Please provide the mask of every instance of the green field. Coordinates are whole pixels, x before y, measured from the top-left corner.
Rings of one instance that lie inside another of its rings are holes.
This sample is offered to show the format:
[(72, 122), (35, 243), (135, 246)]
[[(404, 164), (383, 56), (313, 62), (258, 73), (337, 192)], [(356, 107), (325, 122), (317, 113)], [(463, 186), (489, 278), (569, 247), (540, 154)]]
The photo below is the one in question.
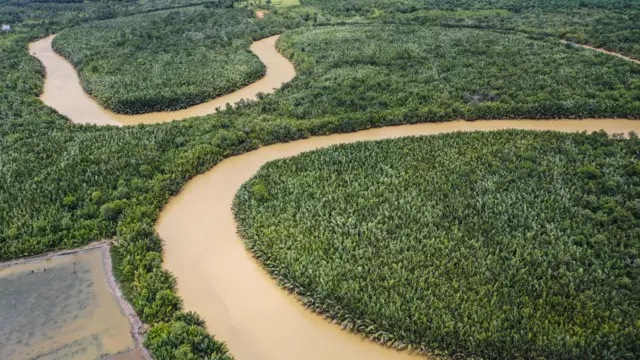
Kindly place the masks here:
[(640, 144), (637, 137), (631, 140), (613, 140), (604, 134), (582, 135), (507, 131), (488, 133), (459, 133), (337, 146), (266, 164), (238, 193), (233, 207), (246, 245), (282, 286), (299, 295), (304, 304), (334, 319), (344, 327), (369, 335), (374, 339), (399, 348), (409, 347), (431, 353), (473, 355), (486, 359), (526, 358), (629, 359), (636, 354), (640, 308), (634, 294), (640, 285), (635, 259), (640, 249), (640, 200), (640, 163), (637, 156)]

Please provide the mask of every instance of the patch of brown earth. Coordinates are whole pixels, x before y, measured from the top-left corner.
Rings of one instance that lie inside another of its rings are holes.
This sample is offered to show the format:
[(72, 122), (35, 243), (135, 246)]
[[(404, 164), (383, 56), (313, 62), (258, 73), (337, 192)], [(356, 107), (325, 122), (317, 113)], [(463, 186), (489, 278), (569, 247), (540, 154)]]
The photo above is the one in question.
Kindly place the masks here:
[(109, 249), (105, 246), (79, 252), (0, 265), (0, 306), (3, 310), (0, 314), (0, 359), (94, 359), (104, 355), (120, 353), (136, 346), (131, 334), (131, 329), (128, 319), (122, 312), (116, 299), (107, 284), (103, 256)]

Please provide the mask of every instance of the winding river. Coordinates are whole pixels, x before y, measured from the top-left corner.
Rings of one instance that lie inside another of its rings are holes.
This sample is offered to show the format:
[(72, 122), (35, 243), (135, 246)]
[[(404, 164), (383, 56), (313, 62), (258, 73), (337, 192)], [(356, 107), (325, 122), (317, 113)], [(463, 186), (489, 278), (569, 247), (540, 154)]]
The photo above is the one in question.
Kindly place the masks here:
[(158, 123), (165, 122), (210, 114), (216, 112), (217, 108), (224, 108), (227, 103), (234, 104), (243, 99), (256, 99), (259, 92), (266, 93), (272, 93), (284, 83), (290, 81), (296, 75), (293, 65), (277, 51), (275, 44), (280, 35), (272, 36), (252, 43), (251, 49), (265, 65), (266, 71), (265, 76), (253, 83), (234, 92), (182, 110), (132, 115), (117, 114), (105, 109), (94, 99), (84, 92), (75, 69), (71, 63), (52, 49), (52, 42), (56, 35), (52, 35), (34, 42), (29, 45), (29, 52), (41, 62), (46, 70), (44, 90), (40, 97), (43, 102), (69, 118), (74, 123), (118, 126), (127, 125)]
[(177, 277), (179, 295), (184, 301), (185, 308), (200, 313), (207, 321), (209, 329), (217, 338), (226, 341), (233, 354), (240, 360), (262, 359), (267, 360), (345, 360), (408, 359), (410, 355), (383, 348), (345, 331), (305, 309), (275, 283), (245, 250), (242, 241), (236, 233), (236, 226), (231, 209), (232, 200), (240, 186), (254, 175), (262, 165), (269, 161), (332, 145), (368, 140), (376, 140), (406, 136), (437, 134), (455, 131), (486, 131), (512, 128), (538, 130), (554, 130), (567, 132), (605, 130), (610, 133), (634, 131), (640, 132), (640, 121), (612, 119), (588, 119), (584, 120), (551, 120), (545, 121), (527, 120), (505, 121), (497, 120), (469, 122), (462, 121), (387, 127), (351, 133), (317, 137), (264, 147), (254, 151), (226, 159), (207, 172), (192, 179), (178, 196), (174, 197), (164, 209), (157, 222), (156, 229), (164, 241), (164, 267)]
[[(410, 359), (418, 356), (385, 348), (347, 332), (308, 310), (278, 286), (245, 250), (242, 241), (236, 233), (236, 225), (231, 210), (232, 200), (239, 187), (269, 161), (336, 144), (410, 136), (436, 134), (455, 131), (486, 131), (511, 128), (537, 130), (553, 130), (567, 132), (605, 130), (610, 133), (640, 132), (640, 121), (617, 119), (586, 119), (582, 120), (493, 120), (489, 121), (432, 123), (381, 128), (351, 133), (318, 137), (269, 146), (224, 160), (209, 171), (192, 179), (177, 196), (171, 199), (158, 218), (156, 229), (164, 241), (164, 267), (177, 277), (179, 294), (184, 301), (185, 309), (196, 311), (204, 317), (212, 334), (228, 344), (233, 355), (240, 360), (325, 360), (355, 360)], [(251, 48), (267, 66), (267, 72), (264, 78), (232, 94), (180, 111), (129, 116), (118, 115), (104, 110), (91, 98), (83, 92), (74, 67), (51, 49), (52, 36), (32, 43), (29, 50), (45, 65), (47, 73), (42, 100), (75, 122), (116, 125), (162, 122), (210, 113), (217, 107), (244, 98), (254, 98), (258, 91), (269, 92), (295, 76), (293, 65), (275, 50), (276, 35), (254, 43)]]

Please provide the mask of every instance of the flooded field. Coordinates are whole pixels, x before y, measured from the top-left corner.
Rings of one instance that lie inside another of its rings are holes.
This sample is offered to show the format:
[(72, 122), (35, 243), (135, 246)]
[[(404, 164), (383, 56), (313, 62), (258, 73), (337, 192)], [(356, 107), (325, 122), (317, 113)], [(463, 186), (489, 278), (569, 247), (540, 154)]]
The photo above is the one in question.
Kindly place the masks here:
[(29, 52), (41, 61), (46, 70), (46, 74), (43, 93), (40, 97), (43, 102), (69, 118), (73, 122), (78, 123), (116, 126), (167, 122), (197, 116), (202, 116), (216, 112), (218, 108), (224, 108), (227, 103), (234, 104), (243, 99), (255, 100), (258, 93), (272, 93), (284, 83), (290, 81), (296, 74), (292, 63), (279, 53), (275, 47), (279, 35), (272, 36), (255, 42), (251, 45), (251, 49), (265, 65), (266, 73), (264, 77), (236, 91), (204, 103), (181, 110), (164, 112), (158, 112), (136, 115), (121, 115), (102, 108), (99, 103), (85, 93), (80, 83), (78, 75), (72, 64), (53, 50), (51, 44), (55, 34), (46, 38), (33, 42), (29, 46)]
[(20, 261), (0, 266), (0, 306), (3, 310), (0, 314), (0, 359), (20, 360), (24, 359), (71, 360), (107, 358), (111, 355), (123, 353), (117, 359), (145, 360), (144, 353), (138, 350), (130, 351), (136, 346), (129, 321), (107, 283), (104, 260), (108, 247), (99, 247), (75, 253), (39, 259)]

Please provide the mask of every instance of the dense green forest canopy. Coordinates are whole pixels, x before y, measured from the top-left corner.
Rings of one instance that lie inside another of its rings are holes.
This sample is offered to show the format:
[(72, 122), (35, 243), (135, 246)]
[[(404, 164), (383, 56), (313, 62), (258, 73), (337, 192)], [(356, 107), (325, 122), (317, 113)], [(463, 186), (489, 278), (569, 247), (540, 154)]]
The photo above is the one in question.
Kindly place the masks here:
[(376, 19), (385, 23), (402, 24), (411, 24), (427, 26), (462, 27), (494, 30), (504, 32), (517, 32), (526, 34), (535, 39), (553, 38), (562, 39), (576, 43), (589, 45), (599, 48), (604, 48), (640, 60), (640, 10), (610, 11), (595, 9), (576, 10), (550, 13), (532, 12), (514, 13), (504, 10), (484, 10), (478, 11), (460, 10), (456, 11), (422, 10), (406, 14), (376, 14)]
[[(344, 92), (357, 85), (388, 86), (388, 82), (373, 83), (353, 75), (337, 54), (347, 54), (355, 64), (362, 60), (344, 48), (344, 38), (358, 39), (360, 35), (353, 25), (344, 29), (326, 28), (327, 34), (340, 35), (336, 40), (325, 39), (331, 51), (318, 57), (317, 43), (304, 35), (311, 27), (364, 23), (362, 32), (381, 27), (382, 33), (372, 36), (378, 45), (395, 38), (381, 24), (390, 23), (417, 25), (427, 17), (430, 25), (475, 26), (499, 29), (507, 25), (493, 21), (495, 16), (516, 16), (516, 10), (492, 9), (449, 12), (435, 21), (429, 12), (376, 11), (371, 8), (358, 12), (335, 11), (328, 7), (309, 4), (285, 10), (273, 9), (266, 19), (287, 28), (301, 28), (293, 33), (284, 35), (279, 48), (294, 59), (299, 75), (298, 79), (257, 103), (248, 103), (212, 116), (159, 125), (118, 128), (75, 125), (39, 101), (44, 73), (39, 62), (25, 51), (28, 43), (43, 36), (89, 22), (146, 12), (152, 17), (155, 10), (198, 5), (198, 0), (111, 1), (67, 3), (0, 0), (0, 19), (13, 26), (10, 32), (0, 32), (0, 186), (0, 261), (39, 254), (57, 249), (78, 247), (96, 239), (118, 237), (118, 245), (113, 250), (115, 271), (125, 294), (143, 320), (152, 325), (146, 344), (156, 359), (230, 359), (225, 347), (207, 335), (201, 319), (194, 315), (181, 313), (173, 276), (162, 269), (161, 241), (154, 233), (154, 222), (162, 206), (192, 177), (210, 168), (223, 158), (248, 151), (262, 145), (295, 140), (312, 135), (352, 131), (376, 126), (448, 119), (459, 113), (456, 107), (435, 114), (421, 108), (399, 109), (397, 99), (388, 98), (371, 106), (389, 106), (394, 112), (381, 112), (381, 116), (362, 116), (357, 113), (366, 99), (366, 94), (354, 92), (334, 110), (323, 112), (315, 99), (301, 99), (287, 89), (295, 88), (307, 95), (319, 94), (313, 83), (319, 79), (326, 90)], [(559, 109), (566, 114), (602, 114), (613, 111), (619, 116), (628, 116), (636, 100), (638, 67), (617, 59), (536, 42), (528, 56), (537, 52), (552, 65), (564, 70), (556, 76), (565, 79), (577, 78), (560, 95), (578, 97), (591, 87), (615, 85), (591, 107), (579, 108), (581, 112), (567, 112), (564, 103)], [(591, 10), (581, 9), (562, 15), (548, 15), (552, 21), (522, 18), (537, 39), (547, 35), (564, 38), (567, 24), (580, 31), (591, 31), (601, 38), (609, 31), (616, 43), (638, 45), (637, 32), (625, 30), (621, 24), (637, 24), (631, 9), (636, 2), (608, 2), (614, 5), (597, 8), (605, 22), (609, 10), (627, 18), (616, 18), (604, 27), (579, 14)], [(381, 64), (369, 64), (366, 68), (393, 75), (403, 50), (408, 64), (414, 56), (412, 50), (432, 46), (419, 39), (413, 39), (407, 45), (379, 46), (381, 52), (388, 48), (394, 51), (376, 58)], [(465, 46), (478, 30), (413, 29), (409, 25), (408, 33), (456, 37)], [(582, 67), (589, 63), (603, 66), (604, 83), (590, 84), (585, 80), (602, 70), (591, 69), (585, 74), (574, 74), (558, 59), (564, 56)], [(336, 73), (344, 71), (348, 81), (331, 83), (312, 69), (313, 64)], [(498, 105), (486, 117), (504, 116), (501, 100), (480, 97), (476, 109)], [(510, 44), (516, 35), (500, 36), (493, 34), (494, 44)], [(409, 99), (422, 97), (407, 87), (398, 96)], [(457, 88), (447, 95), (454, 102), (466, 99)], [(437, 60), (431, 66), (447, 68), (460, 63)], [(207, 2), (207, 8), (223, 8), (230, 5), (226, 2)], [(412, 80), (399, 71), (393, 81)], [(247, 37), (256, 38), (267, 33), (253, 33), (261, 28), (253, 28)], [(281, 106), (280, 102), (301, 107), (303, 111)], [(332, 71), (329, 60), (342, 68)], [(549, 107), (539, 117), (549, 117)], [(537, 94), (534, 83), (528, 94)], [(526, 70), (516, 65), (514, 71)], [(495, 73), (486, 79), (493, 82)], [(414, 61), (425, 61), (419, 55)]]
[(525, 12), (540, 11), (547, 12), (572, 10), (588, 8), (616, 10), (640, 9), (640, 4), (635, 0), (301, 0), (302, 4), (314, 6), (333, 13), (366, 13), (374, 9), (386, 11), (406, 13), (424, 9), (431, 10), (472, 10), (503, 9), (515, 12)]
[(201, 7), (192, 7), (183, 10), (158, 12), (91, 23), (62, 32), (53, 42), (54, 49), (70, 60), (78, 70), (84, 90), (97, 99), (101, 105), (118, 113), (133, 114), (185, 108), (233, 91), (257, 80), (264, 74), (264, 66), (257, 57), (248, 50), (251, 41), (284, 31), (287, 25), (273, 21), (258, 21), (251, 10), (241, 9), (218, 10)]
[(97, 20), (167, 9), (186, 7), (204, 4), (213, 7), (226, 7), (230, 5), (230, 0), (130, 0), (117, 1), (107, 0), (90, 1), (74, 0), (0, 0), (0, 22), (16, 25), (16, 30), (25, 31), (23, 30), (46, 29), (50, 31), (58, 27), (68, 27), (92, 20)]
[(485, 359), (567, 358), (580, 359), (630, 359), (637, 355), (637, 340), (640, 336), (640, 304), (636, 301), (640, 280), (636, 260), (640, 245), (640, 140), (614, 140), (603, 134), (592, 135), (504, 131), (489, 133), (458, 133), (341, 145), (267, 163), (237, 194), (234, 207), (240, 230), (250, 251), (283, 286), (300, 295), (306, 305), (335, 319), (343, 326), (367, 333), (376, 340), (401, 348), (410, 347), (456, 355), (475, 355)]
[(438, 121), (456, 119), (503, 118), (618, 117), (640, 118), (640, 66), (624, 60), (614, 60), (609, 56), (558, 43), (534, 41), (519, 35), (507, 35), (484, 31), (433, 27), (355, 25), (295, 30), (284, 34), (279, 43), (280, 50), (296, 64), (299, 75), (276, 95), (267, 97), (246, 110), (247, 115), (264, 115), (293, 118), (303, 120), (321, 117), (375, 119), (384, 123), (399, 123), (407, 121)]
[[(254, 19), (249, 10), (218, 10), (193, 7), (180, 11), (159, 12), (92, 23), (63, 32), (54, 42), (54, 47), (70, 60), (79, 71), (84, 88), (105, 107), (120, 113), (132, 114), (163, 110), (175, 110), (199, 103), (238, 88), (259, 78), (263, 68), (256, 58), (245, 49), (249, 41), (299, 26), (300, 23), (282, 20), (282, 16), (269, 16), (267, 20)], [(565, 13), (512, 13), (505, 10), (453, 11), (429, 10), (396, 15), (383, 13), (369, 18), (365, 22), (373, 23), (462, 28), (484, 28), (527, 34), (539, 40), (548, 37), (559, 38), (606, 48), (634, 57), (640, 57), (640, 12), (618, 13), (590, 9)], [(526, 63), (517, 63), (519, 67), (543, 66), (547, 65), (533, 49), (524, 49), (524, 42), (516, 46), (509, 45), (514, 53), (522, 49), (528, 56)], [(339, 19), (312, 13), (303, 13), (309, 22), (321, 25), (339, 23)], [(592, 73), (585, 80), (590, 81), (599, 76), (605, 69), (583, 71), (574, 67), (570, 60), (565, 62), (580, 75)], [(523, 106), (536, 99), (521, 100), (523, 96), (496, 98), (499, 103), (515, 102)], [(378, 108), (370, 105), (370, 98), (387, 103), (379, 98), (390, 95), (380, 91), (365, 98), (364, 106), (373, 111)], [(385, 33), (394, 32), (394, 41), (407, 34), (385, 26), (380, 32)], [(341, 54), (341, 47), (349, 49), (348, 44), (332, 44), (331, 53)], [(541, 85), (551, 83), (556, 87), (563, 87), (550, 77), (548, 82), (531, 81), (544, 91)], [(596, 89), (587, 89), (579, 97), (592, 99)], [(549, 90), (548, 97), (558, 102), (566, 100), (565, 96), (556, 96)], [(468, 118), (468, 110), (463, 109), (453, 117)], [(575, 116), (576, 110), (561, 110), (566, 113), (554, 116)], [(576, 105), (583, 116), (591, 116), (584, 112), (588, 106)], [(444, 107), (459, 101), (454, 94)], [(605, 90), (599, 96), (620, 97)], [(632, 95), (638, 91), (627, 86), (625, 91)], [(522, 84), (505, 80), (515, 88)], [(380, 42), (390, 41), (377, 33)], [(298, 113), (309, 111), (298, 107), (294, 110)], [(478, 47), (482, 45), (471, 40), (473, 46)], [(297, 87), (289, 91), (300, 94)], [(581, 66), (588, 68), (590, 64), (582, 62)], [(349, 32), (340, 28), (333, 32)], [(421, 102), (421, 106), (436, 105), (432, 104)], [(619, 113), (614, 116), (633, 116)], [(472, 54), (463, 54), (470, 60)], [(489, 87), (485, 92), (495, 91)], [(280, 101), (276, 106), (284, 107)], [(313, 38), (318, 32), (308, 36)]]
[(541, 37), (554, 37), (607, 49), (640, 59), (640, 2), (632, 0), (489, 0), (328, 0), (302, 0), (303, 4), (320, 9), (324, 12), (335, 15), (359, 15), (372, 19), (426, 25), (440, 25), (473, 27), (522, 32)]

